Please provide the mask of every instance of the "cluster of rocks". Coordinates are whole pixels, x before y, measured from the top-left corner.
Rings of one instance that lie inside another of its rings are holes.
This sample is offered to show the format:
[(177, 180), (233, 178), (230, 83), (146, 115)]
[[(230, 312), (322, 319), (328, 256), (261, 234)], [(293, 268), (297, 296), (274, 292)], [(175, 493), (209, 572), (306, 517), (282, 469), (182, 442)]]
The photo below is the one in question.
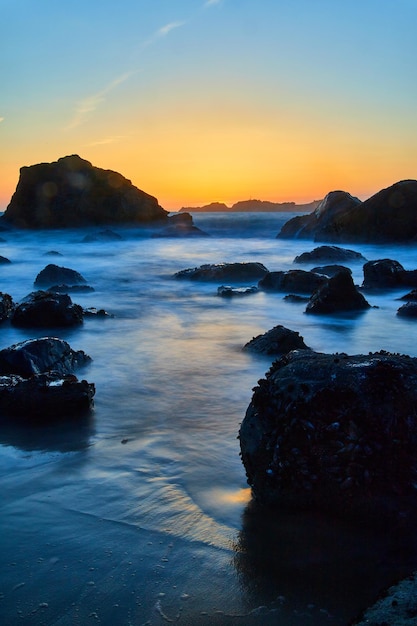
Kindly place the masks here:
[[(4, 415), (17, 416), (29, 420), (39, 420), (71, 414), (79, 414), (92, 407), (95, 390), (95, 385), (84, 380), (79, 381), (74, 374), (75, 370), (91, 363), (91, 358), (82, 351), (75, 352), (65, 341), (51, 337), (47, 337), (40, 339), (33, 339), (11, 346), (0, 351), (0, 410)], [(0, 293), (0, 322), (10, 321), (12, 325), (22, 328), (61, 328), (80, 325), (86, 316), (105, 317), (109, 315), (106, 311), (92, 307), (85, 309), (73, 302), (67, 292), (73, 290), (84, 289), (93, 290), (80, 273), (72, 269), (49, 264), (37, 276), (34, 282), (35, 287), (45, 287), (30, 293), (17, 304), (8, 293)]]
[(83, 413), (91, 408), (95, 391), (95, 385), (84, 380), (79, 381), (73, 372), (88, 364), (92, 359), (82, 351), (74, 351), (66, 341), (46, 336), (45, 338), (29, 340), (13, 345), (0, 351), (0, 410), (3, 415), (21, 418), (29, 422), (33, 420), (40, 421), (52, 418), (57, 419), (70, 415)]
[(396, 183), (387, 188), (380, 191), (363, 202), (357, 198), (344, 191), (331, 191), (320, 203), (312, 213), (295, 217), (286, 222), (277, 236), (281, 238), (308, 238), (323, 242), (361, 242), (368, 243), (409, 242), (417, 240), (417, 222), (415, 218), (417, 203), (417, 180), (404, 180)]

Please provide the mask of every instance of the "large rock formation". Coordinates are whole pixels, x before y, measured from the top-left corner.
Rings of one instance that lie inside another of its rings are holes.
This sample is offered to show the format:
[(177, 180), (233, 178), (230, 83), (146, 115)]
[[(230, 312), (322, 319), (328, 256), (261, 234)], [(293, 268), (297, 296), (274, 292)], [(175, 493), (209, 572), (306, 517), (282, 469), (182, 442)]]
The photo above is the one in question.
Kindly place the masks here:
[(298, 350), (287, 354), (274, 363), (264, 379), (259, 381), (240, 429), (240, 439), (242, 458), (254, 497), (264, 503), (288, 509), (316, 508), (361, 519), (367, 517), (401, 516), (417, 511), (417, 358), (383, 352), (366, 355), (322, 354), (306, 350)]
[(110, 170), (105, 170), (94, 166), (77, 155), (62, 157), (55, 162), (39, 164), (21, 168), (19, 181), (16, 190), (6, 211), (3, 219), (8, 223), (19, 228), (34, 229), (72, 227), (107, 224), (146, 224), (154, 222), (166, 222), (168, 214), (158, 203), (154, 197), (140, 190), (120, 174)]
[(73, 303), (69, 295), (64, 293), (61, 294), (48, 291), (37, 291), (31, 293), (23, 299), (23, 301), (16, 306), (11, 318), (11, 322), (15, 327), (32, 328), (54, 328), (69, 327), (79, 325), (83, 323), (83, 310), (80, 305)]
[(389, 187), (380, 191), (363, 202), (351, 196), (345, 192), (330, 192), (314, 212), (308, 215), (295, 218), (286, 223), (277, 237), (305, 238), (312, 238), (316, 241), (353, 242), (376, 243), (414, 241), (417, 237), (417, 180), (405, 180), (396, 183)]

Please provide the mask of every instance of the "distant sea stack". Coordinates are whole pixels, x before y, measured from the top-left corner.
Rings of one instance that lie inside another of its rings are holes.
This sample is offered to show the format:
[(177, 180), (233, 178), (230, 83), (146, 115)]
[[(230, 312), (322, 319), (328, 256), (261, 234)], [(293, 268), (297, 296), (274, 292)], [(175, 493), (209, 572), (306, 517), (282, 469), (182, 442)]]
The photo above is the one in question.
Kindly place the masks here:
[(215, 202), (199, 207), (182, 207), (179, 212), (187, 212), (191, 213), (200, 212), (298, 212), (303, 212), (314, 211), (321, 201), (312, 201), (311, 203), (298, 205), (294, 202), (277, 203), (273, 202), (254, 199), (250, 199), (237, 202), (230, 207), (223, 203), (219, 202)]
[(374, 243), (400, 243), (417, 241), (417, 180), (404, 180), (396, 183), (387, 188), (380, 191), (363, 202), (344, 191), (331, 191), (312, 213), (308, 215), (298, 216), (288, 221), (282, 228), (277, 237), (284, 238), (310, 238), (318, 242), (333, 242), (346, 243), (351, 242)]
[(168, 213), (158, 203), (157, 199), (134, 186), (130, 181), (117, 172), (96, 167), (86, 160), (77, 155), (62, 157), (55, 162), (38, 164), (21, 168), (19, 181), (2, 220), (13, 226), (26, 229), (49, 229), (69, 227), (79, 227), (116, 224), (134, 224), (167, 223)]

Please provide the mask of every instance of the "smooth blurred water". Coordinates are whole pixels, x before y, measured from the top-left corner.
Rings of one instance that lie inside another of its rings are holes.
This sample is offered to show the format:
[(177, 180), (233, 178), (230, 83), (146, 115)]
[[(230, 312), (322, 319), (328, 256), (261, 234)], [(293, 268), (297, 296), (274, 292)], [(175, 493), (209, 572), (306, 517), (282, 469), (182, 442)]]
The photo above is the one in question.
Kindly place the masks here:
[[(217, 285), (172, 279), (174, 272), (206, 263), (260, 261), (272, 271), (294, 268), (293, 257), (316, 246), (312, 242), (275, 239), (290, 214), (196, 214), (193, 221), (211, 237), (180, 239), (153, 238), (139, 230), (118, 229), (123, 241), (81, 243), (87, 231), (7, 232), (0, 253), (13, 263), (0, 266), (1, 288), (17, 301), (32, 291), (36, 274), (50, 262), (80, 271), (95, 291), (71, 296), (79, 305), (107, 309), (115, 318), (87, 318), (81, 328), (49, 332), (68, 341), (74, 349), (84, 349), (94, 360), (81, 375), (96, 385), (95, 408), (91, 418), (35, 428), (0, 423), (1, 528), (0, 615), (1, 624), (52, 624), (157, 625), (171, 621), (183, 624), (345, 624), (374, 599), (382, 587), (413, 570), (417, 562), (409, 538), (380, 536), (316, 517), (283, 515), (272, 518), (252, 504), (239, 454), (238, 431), (256, 383), (267, 371), (272, 359), (242, 352), (245, 342), (278, 324), (299, 332), (310, 347), (323, 352), (365, 353), (382, 349), (417, 356), (414, 322), (396, 317), (401, 291), (366, 295), (373, 308), (358, 316), (305, 316), (303, 304), (286, 302), (281, 294), (260, 293), (240, 298), (223, 299), (217, 296)], [(367, 259), (388, 258), (399, 260), (407, 270), (417, 268), (417, 247), (346, 246), (363, 253)], [(48, 332), (16, 329), (7, 324), (0, 327), (0, 348)], [(362, 283), (362, 263), (351, 265), (356, 283)], [(50, 250), (58, 250), (63, 257), (44, 256)]]

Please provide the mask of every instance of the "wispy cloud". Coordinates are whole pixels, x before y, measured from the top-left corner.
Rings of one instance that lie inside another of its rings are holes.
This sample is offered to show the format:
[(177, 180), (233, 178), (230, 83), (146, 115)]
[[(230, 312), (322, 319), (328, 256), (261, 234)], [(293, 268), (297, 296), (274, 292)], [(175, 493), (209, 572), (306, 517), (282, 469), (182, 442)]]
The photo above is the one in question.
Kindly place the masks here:
[(156, 31), (143, 43), (141, 47), (145, 48), (156, 42), (158, 40), (166, 36), (172, 31), (183, 26), (188, 22), (185, 21), (173, 21), (161, 27)]
[(213, 6), (222, 2), (222, 0), (206, 0), (205, 4), (204, 2), (204, 7), (208, 7)]
[(0, 123), (4, 121), (6, 119), (4, 117), (0, 117)]
[(67, 131), (73, 129), (79, 126), (88, 118), (89, 114), (93, 113), (101, 103), (105, 101), (106, 97), (110, 93), (120, 85), (130, 78), (133, 72), (126, 72), (109, 83), (104, 88), (98, 92), (89, 96), (88, 96), (77, 102), (74, 112), (73, 119), (67, 127)]
[(126, 137), (124, 136), (119, 135), (117, 136), (112, 136), (108, 137), (85, 144), (85, 147), (91, 147), (109, 144), (116, 143), (120, 141)]

